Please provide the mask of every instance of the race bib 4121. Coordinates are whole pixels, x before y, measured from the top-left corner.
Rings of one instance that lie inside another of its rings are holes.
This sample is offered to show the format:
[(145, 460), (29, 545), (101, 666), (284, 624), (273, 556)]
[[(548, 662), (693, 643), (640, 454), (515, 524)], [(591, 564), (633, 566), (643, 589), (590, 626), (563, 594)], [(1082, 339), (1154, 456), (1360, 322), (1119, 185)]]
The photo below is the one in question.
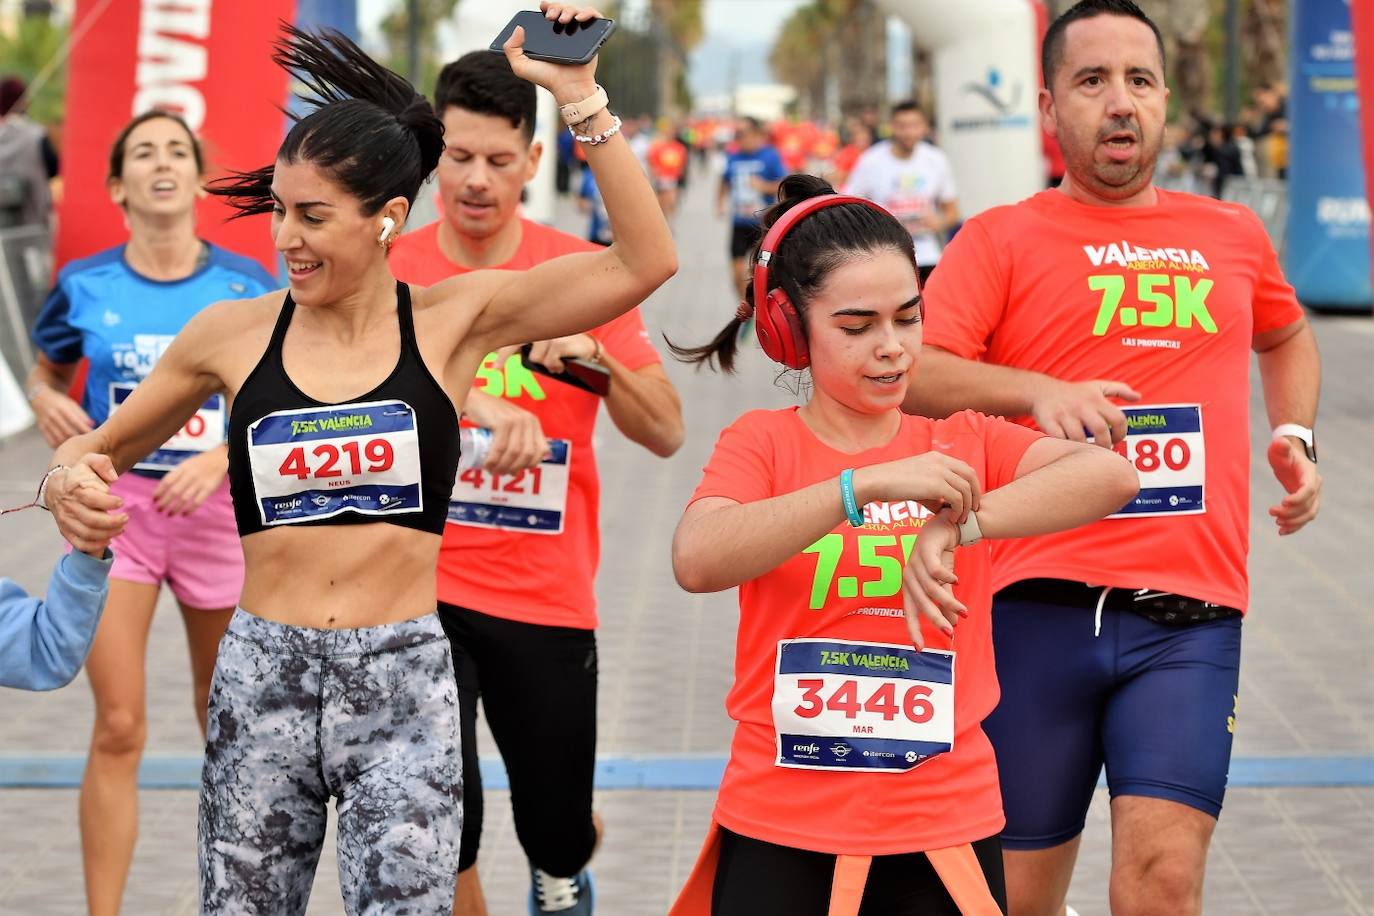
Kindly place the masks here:
[(558, 535), (564, 530), (571, 459), (571, 441), (551, 438), (548, 442), (551, 454), (540, 465), (508, 475), (499, 475), (477, 468), (461, 470), (457, 477), (448, 510), (448, 522), (452, 524), (508, 530), (532, 534)]

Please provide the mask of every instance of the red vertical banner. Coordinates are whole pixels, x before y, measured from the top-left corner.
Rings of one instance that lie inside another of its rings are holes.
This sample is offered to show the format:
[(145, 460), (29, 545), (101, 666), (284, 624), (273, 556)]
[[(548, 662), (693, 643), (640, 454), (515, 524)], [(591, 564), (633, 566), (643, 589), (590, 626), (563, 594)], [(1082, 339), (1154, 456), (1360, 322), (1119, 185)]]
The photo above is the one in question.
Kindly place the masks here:
[[(1356, 81), (1360, 108), (1360, 118), (1364, 157), (1366, 197), (1374, 210), (1374, 0), (1354, 0), (1350, 5), (1355, 52)], [(1370, 263), (1374, 263), (1374, 250), (1372, 250)], [(1371, 244), (1374, 249), (1374, 234), (1371, 234)]]
[[(71, 33), (78, 38), (69, 59), (62, 167), (63, 193), (56, 246), (57, 265), (121, 243), (127, 236), (121, 213), (110, 200), (106, 187), (110, 148), (120, 129), (133, 116), (154, 107), (178, 111), (201, 138), (207, 154), (207, 178), (267, 164), (275, 155), (283, 134), (287, 76), (271, 61), (271, 44), (279, 32), (279, 21), (293, 21), (295, 0), (78, 0)], [(225, 222), (231, 211), (219, 200), (206, 199), (198, 208), (197, 233), (203, 238), (260, 261), (275, 276), (277, 260), (265, 220), (253, 219)]]

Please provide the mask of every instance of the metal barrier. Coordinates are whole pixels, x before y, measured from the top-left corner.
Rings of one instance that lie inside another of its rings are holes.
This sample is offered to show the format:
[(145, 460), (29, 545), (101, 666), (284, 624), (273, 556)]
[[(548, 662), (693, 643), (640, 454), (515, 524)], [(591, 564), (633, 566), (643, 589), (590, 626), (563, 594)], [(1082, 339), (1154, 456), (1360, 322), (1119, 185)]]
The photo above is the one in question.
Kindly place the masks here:
[(46, 296), (52, 277), (52, 256), (51, 239), (47, 227), (38, 224), (0, 229), (0, 355), (19, 378), (25, 377), (33, 365), (34, 357), (30, 339), (30, 332)]
[[(1283, 251), (1288, 210), (1288, 190), (1286, 181), (1281, 179), (1238, 176), (1229, 176), (1224, 185), (1222, 199), (1247, 206), (1259, 216), (1275, 249), (1281, 258)], [(1155, 185), (1164, 189), (1196, 194), (1211, 186), (1209, 178), (1205, 180), (1193, 171), (1186, 171), (1180, 174), (1165, 175), (1156, 173)]]
[(1223, 199), (1245, 205), (1254, 211), (1260, 218), (1278, 254), (1282, 258), (1289, 204), (1287, 183), (1281, 179), (1232, 176), (1227, 179), (1223, 189)]

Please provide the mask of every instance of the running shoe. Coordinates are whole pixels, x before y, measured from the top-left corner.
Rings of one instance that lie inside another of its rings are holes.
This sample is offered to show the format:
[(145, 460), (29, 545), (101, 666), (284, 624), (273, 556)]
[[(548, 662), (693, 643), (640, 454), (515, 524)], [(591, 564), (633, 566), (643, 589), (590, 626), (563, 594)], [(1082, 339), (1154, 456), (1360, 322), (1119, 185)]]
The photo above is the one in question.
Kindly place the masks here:
[(531, 888), (529, 904), (530, 916), (555, 913), (565, 916), (591, 916), (594, 911), (594, 886), (590, 871), (585, 868), (576, 875), (567, 878), (555, 877), (535, 867), (531, 867)]

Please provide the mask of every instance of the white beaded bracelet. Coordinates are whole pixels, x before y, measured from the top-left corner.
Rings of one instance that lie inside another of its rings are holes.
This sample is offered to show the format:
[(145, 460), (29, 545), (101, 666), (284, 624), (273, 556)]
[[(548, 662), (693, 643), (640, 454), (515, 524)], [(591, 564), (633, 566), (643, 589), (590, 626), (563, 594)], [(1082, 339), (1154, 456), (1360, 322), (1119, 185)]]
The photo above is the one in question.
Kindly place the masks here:
[(603, 144), (620, 131), (622, 124), (622, 119), (617, 115), (613, 115), (613, 124), (600, 134), (588, 136), (578, 135), (572, 126), (568, 128), (576, 142), (588, 144), (593, 146)]

